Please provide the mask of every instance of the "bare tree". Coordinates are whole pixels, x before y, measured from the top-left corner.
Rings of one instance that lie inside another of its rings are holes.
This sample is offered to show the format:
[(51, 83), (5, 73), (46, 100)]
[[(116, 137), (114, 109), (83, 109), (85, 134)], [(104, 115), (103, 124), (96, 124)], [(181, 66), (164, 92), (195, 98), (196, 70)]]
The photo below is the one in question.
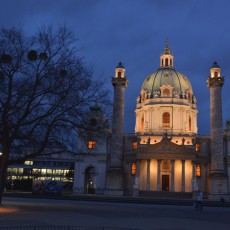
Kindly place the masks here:
[[(0, 162), (0, 205), (5, 181), (6, 171), (10, 160), (15, 160), (23, 162), (25, 160), (43, 153), (46, 148), (52, 146), (61, 151), (72, 151), (70, 140), (74, 140), (73, 135), (78, 132), (79, 134), (83, 131), (86, 117), (86, 112), (89, 106), (97, 102), (109, 106), (108, 93), (105, 89), (105, 83), (92, 77), (92, 70), (85, 65), (79, 56), (75, 47), (76, 41), (73, 33), (65, 26), (55, 29), (50, 26), (39, 29), (35, 36), (27, 36), (20, 30), (13, 28), (0, 30), (0, 136), (0, 145), (2, 154)], [(27, 147), (28, 151), (11, 159), (10, 155), (11, 149), (16, 146), (22, 146)]]

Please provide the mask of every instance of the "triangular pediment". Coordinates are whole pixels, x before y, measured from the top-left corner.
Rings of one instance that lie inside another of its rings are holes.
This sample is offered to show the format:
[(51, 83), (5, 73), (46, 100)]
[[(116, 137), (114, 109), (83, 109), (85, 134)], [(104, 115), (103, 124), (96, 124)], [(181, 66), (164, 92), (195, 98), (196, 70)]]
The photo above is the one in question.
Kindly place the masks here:
[(195, 149), (190, 146), (180, 145), (173, 143), (170, 139), (162, 138), (161, 142), (154, 144), (143, 144), (138, 146), (137, 154), (148, 154), (152, 153), (165, 154), (163, 153), (172, 154), (193, 154), (195, 153)]

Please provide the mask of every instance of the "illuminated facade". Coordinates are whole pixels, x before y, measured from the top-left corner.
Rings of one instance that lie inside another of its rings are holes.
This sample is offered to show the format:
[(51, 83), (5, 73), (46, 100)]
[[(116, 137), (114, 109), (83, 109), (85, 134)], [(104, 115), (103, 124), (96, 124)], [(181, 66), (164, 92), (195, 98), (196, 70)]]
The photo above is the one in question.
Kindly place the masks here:
[[(227, 123), (224, 131), (222, 125), (222, 99), (221, 92), (224, 81), (217, 63), (215, 62), (210, 70), (210, 76), (207, 80), (207, 85), (210, 90), (210, 123), (211, 131), (210, 136), (198, 135), (197, 118), (197, 101), (188, 77), (176, 70), (174, 63), (174, 57), (167, 43), (160, 57), (160, 65), (158, 69), (146, 77), (141, 87), (137, 98), (135, 111), (136, 119), (134, 134), (123, 134), (124, 116), (128, 116), (124, 111), (125, 90), (128, 85), (128, 79), (125, 75), (125, 69), (121, 62), (115, 69), (115, 75), (112, 79), (112, 84), (114, 88), (113, 117), (112, 128), (109, 127), (108, 119), (105, 118), (102, 109), (97, 105), (91, 107), (86, 121), (87, 135), (78, 138), (77, 153), (68, 157), (60, 156), (55, 158), (65, 162), (74, 162), (73, 192), (77, 194), (85, 194), (90, 193), (110, 195), (150, 196), (154, 194), (169, 193), (186, 197), (190, 197), (199, 190), (206, 194), (209, 199), (216, 200), (224, 199), (230, 201), (230, 122)], [(59, 180), (66, 180), (65, 175), (69, 175), (68, 167), (61, 169), (53, 167), (35, 167), (33, 162), (33, 166), (27, 165), (24, 170), (18, 169), (19, 174), (26, 172), (33, 176), (37, 175), (41, 179), (51, 179), (60, 176)], [(8, 176), (12, 178), (13, 169), (9, 169)], [(61, 175), (52, 175), (56, 173)]]
[[(146, 77), (142, 85), (136, 101), (136, 121), (134, 134), (123, 134), (124, 110), (124, 92), (128, 82), (124, 74), (125, 69), (120, 62), (115, 71), (115, 77), (111, 79), (114, 87), (114, 104), (112, 132), (105, 131), (102, 135), (95, 138), (96, 145), (95, 149), (88, 149), (88, 153), (80, 155), (75, 165), (74, 193), (87, 193), (87, 187), (93, 187), (93, 192), (99, 194), (105, 194), (143, 196), (149, 196), (156, 193), (178, 193), (191, 196), (198, 190), (204, 192), (209, 199), (218, 200), (222, 198), (230, 201), (230, 125), (228, 121), (224, 131), (222, 127), (222, 105), (221, 88), (225, 80), (220, 74), (220, 67), (215, 62), (211, 69), (207, 84), (210, 90), (211, 135), (207, 136), (198, 135), (197, 118), (198, 113), (196, 98), (189, 80), (185, 75), (177, 71), (174, 65), (174, 57), (166, 40), (166, 45), (160, 57), (160, 66), (156, 71)], [(84, 152), (82, 147), (80, 151)], [(119, 176), (121, 172), (123, 176)]]

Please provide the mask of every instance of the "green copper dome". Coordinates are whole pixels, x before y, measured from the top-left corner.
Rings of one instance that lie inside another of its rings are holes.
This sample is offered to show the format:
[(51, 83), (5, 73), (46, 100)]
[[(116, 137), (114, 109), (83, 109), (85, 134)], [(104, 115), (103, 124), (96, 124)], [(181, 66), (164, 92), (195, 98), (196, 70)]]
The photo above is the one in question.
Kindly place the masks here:
[(144, 82), (141, 89), (147, 90), (150, 94), (151, 95), (153, 95), (153, 92), (159, 90), (164, 85), (169, 85), (173, 87), (180, 95), (184, 93), (187, 89), (188, 90), (192, 93), (193, 91), (190, 82), (186, 76), (172, 68), (159, 68), (159, 69), (148, 76), (147, 77)]
[(148, 76), (147, 77), (144, 82), (141, 89), (147, 91), (148, 95), (150, 95), (150, 97), (153, 97), (155, 91), (160, 91), (162, 86), (164, 86), (169, 85), (172, 90), (176, 95), (181, 96), (189, 92), (190, 95), (193, 95), (193, 91), (190, 82), (186, 76), (179, 72), (174, 68), (174, 56), (169, 48), (168, 44), (168, 40), (166, 40), (166, 45), (164, 50), (160, 57), (160, 65), (159, 69)]

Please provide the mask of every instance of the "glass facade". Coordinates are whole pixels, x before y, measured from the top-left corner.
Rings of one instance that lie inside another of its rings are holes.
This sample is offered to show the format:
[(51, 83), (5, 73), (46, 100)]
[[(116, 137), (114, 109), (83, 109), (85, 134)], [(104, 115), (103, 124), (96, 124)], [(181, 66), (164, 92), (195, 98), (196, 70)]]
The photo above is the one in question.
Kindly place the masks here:
[(15, 189), (23, 189), (23, 185), (27, 180), (28, 184), (25, 188), (27, 190), (32, 188), (32, 180), (54, 180), (63, 182), (63, 187), (72, 187), (74, 174), (74, 162), (70, 161), (56, 160), (43, 160), (25, 161), (24, 164), (20, 164), (10, 165), (7, 170), (7, 178), (6, 189), (10, 190)]

